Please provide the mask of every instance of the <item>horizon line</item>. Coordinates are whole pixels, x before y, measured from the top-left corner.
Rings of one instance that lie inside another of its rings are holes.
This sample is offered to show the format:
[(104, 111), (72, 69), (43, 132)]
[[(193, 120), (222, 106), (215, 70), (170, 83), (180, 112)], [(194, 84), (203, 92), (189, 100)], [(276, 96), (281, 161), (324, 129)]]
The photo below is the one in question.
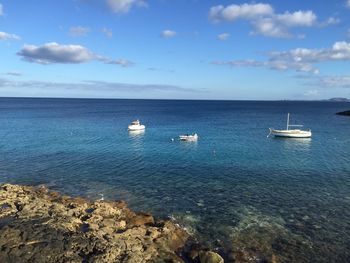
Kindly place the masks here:
[(90, 100), (154, 100), (161, 101), (159, 100), (168, 101), (264, 101), (268, 102), (287, 101), (316, 102), (350, 102), (350, 98), (337, 97), (325, 99), (309, 99), (311, 100), (303, 99), (185, 99), (181, 98), (175, 99), (167, 98), (119, 98), (97, 97), (51, 97), (39, 96), (35, 97), (29, 96), (0, 96), (0, 99), (70, 99), (75, 100), (73, 99)]

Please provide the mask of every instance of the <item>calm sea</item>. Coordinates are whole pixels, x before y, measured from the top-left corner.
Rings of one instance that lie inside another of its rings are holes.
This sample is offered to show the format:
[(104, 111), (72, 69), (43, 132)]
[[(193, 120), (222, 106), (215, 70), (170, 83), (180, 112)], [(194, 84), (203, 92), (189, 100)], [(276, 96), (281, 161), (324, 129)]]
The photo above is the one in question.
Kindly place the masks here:
[[(350, 103), (322, 102), (203, 101), (125, 100), (59, 99), (17, 99), (1, 98), (0, 106), (0, 181), (30, 185), (46, 184), (52, 189), (71, 195), (82, 195), (90, 198), (125, 199), (133, 209), (148, 211), (160, 217), (172, 217), (202, 241), (213, 247), (218, 246), (263, 250), (266, 254), (276, 253), (287, 262), (350, 262), (350, 118), (334, 115), (339, 111), (350, 109)], [(287, 113), (291, 113), (291, 122), (304, 125), (313, 131), (313, 139), (281, 139), (267, 138), (268, 127), (285, 128)], [(147, 127), (144, 134), (128, 134), (127, 125), (138, 117)], [(200, 137), (196, 144), (177, 141), (179, 134), (197, 132)]]

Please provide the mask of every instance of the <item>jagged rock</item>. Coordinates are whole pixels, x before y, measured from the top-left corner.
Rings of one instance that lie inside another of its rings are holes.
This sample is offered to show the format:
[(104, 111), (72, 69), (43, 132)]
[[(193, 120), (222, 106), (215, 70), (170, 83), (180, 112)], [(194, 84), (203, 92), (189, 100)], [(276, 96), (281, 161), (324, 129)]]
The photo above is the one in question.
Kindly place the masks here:
[(199, 257), (200, 263), (224, 263), (224, 259), (218, 254), (214, 252), (210, 251), (202, 251), (200, 252), (199, 253)]
[(350, 116), (350, 110), (346, 111), (335, 113), (338, 115), (346, 116)]
[(199, 255), (199, 251), (196, 249), (191, 249), (188, 254), (188, 255), (191, 260), (195, 260), (197, 259)]
[(258, 252), (253, 250), (247, 249), (244, 250), (238, 250), (232, 253), (230, 253), (230, 258), (233, 262), (238, 263), (250, 263), (267, 262), (271, 262), (267, 260)]
[(113, 262), (183, 262), (176, 252), (184, 246), (188, 238), (188, 234), (183, 230), (170, 221), (156, 222), (152, 215), (145, 213), (136, 213), (130, 210), (124, 202), (98, 201), (94, 202), (80, 198), (71, 198), (67, 196), (63, 196), (56, 192), (50, 192), (47, 188), (42, 186), (38, 188), (8, 184), (0, 185), (0, 262)]
[(136, 226), (140, 226), (148, 224), (150, 225), (154, 224), (154, 219), (152, 215), (145, 213), (141, 213), (136, 215), (129, 220), (128, 225), (130, 227)]

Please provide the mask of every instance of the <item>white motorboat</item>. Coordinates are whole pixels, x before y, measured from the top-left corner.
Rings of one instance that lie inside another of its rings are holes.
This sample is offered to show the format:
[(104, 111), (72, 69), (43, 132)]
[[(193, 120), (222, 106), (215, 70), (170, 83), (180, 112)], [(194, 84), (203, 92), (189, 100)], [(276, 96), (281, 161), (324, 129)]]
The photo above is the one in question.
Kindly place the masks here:
[(142, 125), (139, 120), (137, 120), (133, 121), (128, 127), (128, 130), (131, 131), (138, 131), (145, 130), (145, 125)]
[(311, 130), (307, 130), (295, 129), (290, 129), (290, 127), (301, 127), (304, 125), (290, 125), (289, 123), (290, 119), (290, 115), (288, 112), (287, 121), (287, 129), (285, 130), (276, 130), (272, 128), (268, 128), (270, 129), (270, 134), (267, 136), (273, 135), (276, 137), (295, 138), (309, 138), (313, 135), (312, 134)]
[(191, 135), (190, 134), (182, 135), (179, 136), (179, 139), (182, 141), (197, 141), (198, 139), (198, 135), (195, 133)]

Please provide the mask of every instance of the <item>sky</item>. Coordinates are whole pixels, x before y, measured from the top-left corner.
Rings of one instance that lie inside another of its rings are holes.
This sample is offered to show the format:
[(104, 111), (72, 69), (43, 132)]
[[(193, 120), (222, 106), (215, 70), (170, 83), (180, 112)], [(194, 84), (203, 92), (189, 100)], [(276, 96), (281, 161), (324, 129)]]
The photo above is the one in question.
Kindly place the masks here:
[(277, 0), (255, 1), (226, 0), (88, 0), (0, 0), (0, 97), (126, 98), (149, 99), (204, 99), (227, 100), (315, 100), (336, 97), (350, 97), (350, 0)]

